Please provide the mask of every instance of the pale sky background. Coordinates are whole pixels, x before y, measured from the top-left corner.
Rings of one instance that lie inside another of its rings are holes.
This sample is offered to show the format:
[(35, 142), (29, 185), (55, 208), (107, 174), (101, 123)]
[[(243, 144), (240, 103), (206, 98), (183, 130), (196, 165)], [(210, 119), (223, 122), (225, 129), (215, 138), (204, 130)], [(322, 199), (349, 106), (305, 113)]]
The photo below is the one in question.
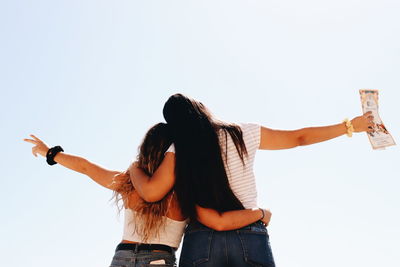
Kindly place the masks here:
[[(111, 169), (124, 170), (137, 152), (137, 147), (147, 129), (156, 122), (163, 121), (161, 109), (169, 95), (180, 91), (203, 102), (221, 119), (236, 122), (257, 122), (270, 128), (289, 129), (340, 123), (345, 117), (352, 118), (362, 113), (357, 89), (366, 88), (380, 89), (380, 115), (396, 141), (400, 142), (400, 125), (398, 105), (400, 98), (400, 2), (396, 0), (342, 0), (200, 1), (66, 0), (62, 1), (38, 0), (1, 0), (0, 5), (0, 74), (1, 170), (0, 186), (1, 194), (0, 246), (2, 266), (63, 267), (109, 266), (115, 248), (122, 236), (122, 217), (118, 218), (117, 209), (109, 200), (112, 194), (84, 176), (57, 165), (49, 167), (43, 158), (34, 158), (31, 153), (31, 145), (21, 140), (33, 132), (51, 146), (62, 145), (66, 152), (80, 155)], [(273, 216), (269, 229), (271, 244), (278, 267), (355, 267), (400, 267), (399, 249), (400, 233), (400, 188), (399, 146), (394, 146), (382, 151), (373, 151), (366, 136), (363, 132), (351, 138), (344, 136), (324, 143), (282, 151), (259, 151), (256, 160), (256, 172), (260, 206), (272, 208)]]

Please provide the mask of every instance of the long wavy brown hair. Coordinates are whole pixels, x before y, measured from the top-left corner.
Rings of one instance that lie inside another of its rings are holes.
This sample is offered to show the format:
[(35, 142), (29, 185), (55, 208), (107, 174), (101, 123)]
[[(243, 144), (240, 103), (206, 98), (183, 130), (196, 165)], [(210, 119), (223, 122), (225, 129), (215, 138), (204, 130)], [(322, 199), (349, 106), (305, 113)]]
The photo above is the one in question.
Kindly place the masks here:
[[(136, 210), (136, 215), (134, 221), (129, 223), (135, 223), (135, 230), (143, 236), (143, 241), (145, 242), (152, 237), (159, 236), (160, 230), (165, 224), (166, 215), (168, 208), (173, 196), (171, 192), (158, 202), (150, 203), (146, 202), (142, 199), (131, 201), (129, 196), (135, 191), (129, 175), (129, 169), (117, 175), (114, 179), (114, 185), (115, 183), (113, 198), (115, 201), (120, 212), (124, 207)], [(147, 175), (152, 176), (159, 166), (164, 158), (164, 155), (166, 151), (172, 143), (168, 129), (168, 125), (164, 123), (158, 123), (149, 129), (139, 147), (139, 152), (137, 158), (138, 165)]]

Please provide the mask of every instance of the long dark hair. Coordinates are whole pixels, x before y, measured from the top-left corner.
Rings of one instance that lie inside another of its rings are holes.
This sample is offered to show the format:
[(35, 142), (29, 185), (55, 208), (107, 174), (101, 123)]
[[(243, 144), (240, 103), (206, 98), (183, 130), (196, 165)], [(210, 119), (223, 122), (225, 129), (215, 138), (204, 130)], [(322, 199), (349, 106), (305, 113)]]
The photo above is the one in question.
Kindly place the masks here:
[[(231, 190), (224, 164), (223, 156), (221, 152), (219, 135), (222, 129), (226, 141), (229, 134), (243, 163), (247, 152), (242, 132), (239, 126), (227, 123), (213, 119), (211, 113), (202, 103), (181, 94), (175, 94), (170, 97), (165, 104), (163, 110), (164, 117), (170, 128), (172, 139), (175, 145), (176, 155), (176, 162), (175, 173), (176, 177), (175, 190), (183, 214), (191, 219), (197, 219), (195, 206), (196, 204), (206, 208), (211, 208), (221, 212), (232, 210), (236, 210), (245, 208)], [(227, 158), (227, 154), (225, 154), (225, 161)]]

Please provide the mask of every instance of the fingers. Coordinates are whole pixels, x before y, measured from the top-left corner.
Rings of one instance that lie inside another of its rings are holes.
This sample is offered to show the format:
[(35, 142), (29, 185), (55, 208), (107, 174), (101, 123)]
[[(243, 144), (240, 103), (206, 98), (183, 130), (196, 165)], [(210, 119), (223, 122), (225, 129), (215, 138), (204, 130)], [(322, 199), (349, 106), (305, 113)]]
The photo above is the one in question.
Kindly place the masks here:
[(375, 130), (375, 125), (373, 113), (372, 111), (368, 111), (361, 116), (359, 116), (353, 119), (352, 121), (354, 129), (354, 132), (374, 132)]
[(373, 132), (376, 130), (374, 129), (375, 123), (371, 122), (369, 123), (367, 129), (368, 127), (367, 132)]
[(29, 135), (33, 138), (33, 139), (37, 141), (41, 141), (39, 138), (32, 134)]
[(31, 139), (27, 138), (23, 139), (25, 141), (33, 144), (38, 145), (42, 143), (42, 144), (46, 144), (43, 141), (34, 135), (32, 134), (29, 135), (33, 138)]
[(265, 226), (268, 226), (270, 222), (272, 213), (271, 212), (269, 209), (263, 209), (265, 213), (265, 216), (262, 221)]
[(36, 158), (37, 156), (37, 154), (34, 148), (32, 148), (32, 153)]
[(25, 138), (26, 139), (22, 139), (25, 141), (36, 145), (38, 143), (34, 140)]
[(364, 113), (363, 116), (364, 117), (370, 120), (371, 121), (373, 121), (374, 117), (372, 114), (372, 111), (371, 111)]
[(365, 117), (372, 116), (372, 111), (371, 111), (364, 113), (363, 116)]

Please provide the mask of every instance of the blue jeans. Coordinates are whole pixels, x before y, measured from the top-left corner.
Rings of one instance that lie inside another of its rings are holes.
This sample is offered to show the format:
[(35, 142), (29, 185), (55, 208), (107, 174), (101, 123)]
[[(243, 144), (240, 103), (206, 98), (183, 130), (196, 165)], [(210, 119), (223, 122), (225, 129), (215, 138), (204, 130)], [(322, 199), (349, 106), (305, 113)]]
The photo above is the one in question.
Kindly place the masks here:
[[(117, 250), (112, 260), (110, 267), (170, 267), (176, 267), (176, 262), (175, 255), (168, 252), (158, 251), (148, 251), (144, 250), (144, 251), (135, 252), (131, 250)], [(166, 264), (151, 264), (149, 263), (158, 260), (164, 260)]]
[(237, 230), (229, 231), (215, 231), (197, 222), (188, 224), (190, 225), (186, 228), (179, 264), (180, 267), (198, 266), (205, 267), (233, 267), (252, 266), (275, 267), (275, 265), (269, 241), (269, 236), (266, 228), (261, 222), (257, 222)]

